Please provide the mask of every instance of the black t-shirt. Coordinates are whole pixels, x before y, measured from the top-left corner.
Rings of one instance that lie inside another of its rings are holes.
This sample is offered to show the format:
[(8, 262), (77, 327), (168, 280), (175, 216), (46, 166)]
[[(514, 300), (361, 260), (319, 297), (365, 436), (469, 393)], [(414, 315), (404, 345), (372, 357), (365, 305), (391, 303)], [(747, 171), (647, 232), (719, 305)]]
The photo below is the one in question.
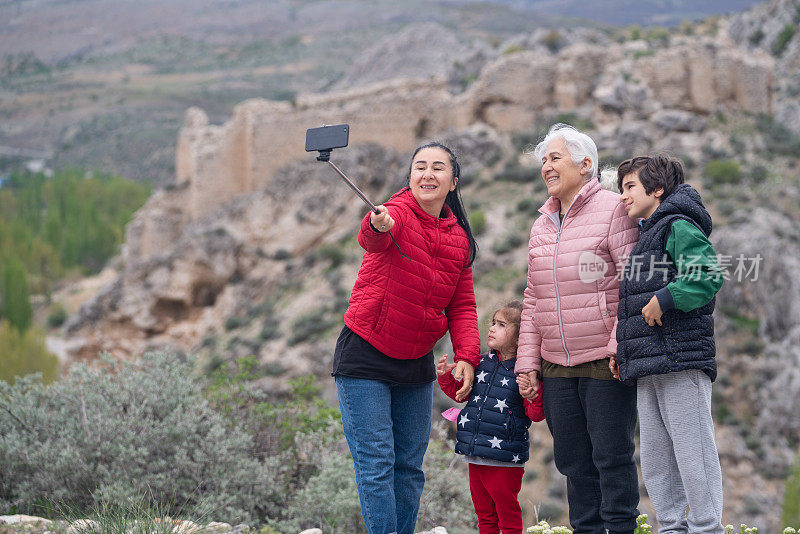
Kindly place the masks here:
[(386, 382), (398, 384), (423, 384), (431, 382), (436, 379), (433, 351), (415, 359), (398, 359), (389, 357), (374, 347), (346, 326), (344, 326), (337, 341), (333, 361), (332, 376), (340, 375), (355, 378), (379, 380)]

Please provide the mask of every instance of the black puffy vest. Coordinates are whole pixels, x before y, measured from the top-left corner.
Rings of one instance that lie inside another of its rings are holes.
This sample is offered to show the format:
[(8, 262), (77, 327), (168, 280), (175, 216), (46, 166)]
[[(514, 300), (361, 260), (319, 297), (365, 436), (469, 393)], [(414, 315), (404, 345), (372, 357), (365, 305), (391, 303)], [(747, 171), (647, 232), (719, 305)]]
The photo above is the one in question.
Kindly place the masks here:
[(665, 252), (666, 243), (673, 223), (680, 219), (690, 221), (708, 237), (712, 229), (711, 219), (696, 190), (687, 184), (681, 184), (662, 203), (651, 216), (640, 224), (640, 239), (627, 261), (620, 286), (620, 301), (618, 309), (617, 354), (621, 380), (632, 385), (638, 377), (695, 369), (703, 370), (713, 381), (716, 377), (716, 369), (713, 314), (715, 299), (700, 308), (687, 312), (673, 309), (664, 313), (661, 320), (663, 325), (650, 327), (642, 317), (642, 309), (657, 291), (676, 279), (678, 271)]
[(528, 429), (532, 421), (525, 415), (523, 399), (519, 392), (514, 371), (516, 357), (500, 361), (495, 352), (491, 351), (481, 357), (481, 361), (475, 371), (475, 381), (468, 401), (458, 416), (455, 453), (522, 465), (529, 459), (529, 444)]

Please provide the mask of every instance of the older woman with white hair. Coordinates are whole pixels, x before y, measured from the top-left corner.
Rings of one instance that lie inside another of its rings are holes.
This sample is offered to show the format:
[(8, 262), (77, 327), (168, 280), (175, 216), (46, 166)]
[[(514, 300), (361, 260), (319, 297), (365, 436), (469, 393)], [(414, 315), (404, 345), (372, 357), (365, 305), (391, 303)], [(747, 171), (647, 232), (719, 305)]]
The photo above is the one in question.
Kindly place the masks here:
[(639, 236), (634, 223), (627, 215), (618, 195), (602, 189), (598, 179), (597, 147), (590, 137), (567, 125), (555, 124), (533, 153), (542, 164), (541, 174), (550, 197), (541, 208), (530, 234), (528, 275), (524, 298), (516, 367), (521, 394), (533, 400), (541, 392), (546, 421), (554, 440), (554, 461), (560, 472), (566, 476), (570, 522), (575, 534), (630, 533), (634, 531), (639, 496), (637, 474), (633, 456), (636, 419), (636, 391), (615, 379), (609, 369), (609, 357), (616, 353), (616, 329), (619, 282), (617, 274)]

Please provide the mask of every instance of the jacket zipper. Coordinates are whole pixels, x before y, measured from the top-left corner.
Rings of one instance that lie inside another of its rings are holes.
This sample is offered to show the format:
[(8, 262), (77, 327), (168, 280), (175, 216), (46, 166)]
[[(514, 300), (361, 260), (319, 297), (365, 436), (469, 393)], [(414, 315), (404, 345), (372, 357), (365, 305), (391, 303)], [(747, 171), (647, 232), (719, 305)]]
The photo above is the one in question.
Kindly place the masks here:
[[(433, 272), (432, 279), (425, 296), (425, 303), (426, 307), (430, 302), (431, 296), (435, 289), (436, 281), (436, 275), (437, 271), (436, 266), (436, 261), (438, 257), (440, 238), (440, 219), (437, 218), (434, 225), (435, 237), (434, 247), (431, 256), (431, 268)], [(419, 339), (422, 335), (423, 330), (421, 328), (415, 343), (419, 341)]]
[(559, 325), (559, 330), (562, 342), (562, 345), (567, 356), (567, 366), (570, 366), (570, 355), (566, 345), (563, 327), (562, 313), (557, 275), (557, 257), (560, 241), (560, 237), (563, 226), (569, 212), (574, 203), (574, 199), (572, 204), (564, 215), (564, 219), (560, 221), (557, 228), (557, 236), (556, 247), (554, 252), (553, 271), (553, 275), (556, 294), (558, 319)]
[[(489, 397), (488, 395), (491, 385), (493, 384), (495, 375), (499, 366), (499, 355), (498, 357), (498, 361), (494, 367), (492, 372), (488, 379), (482, 401), (478, 409), (475, 431), (473, 437), (470, 451), (470, 455), (474, 457), (474, 448), (479, 434), (481, 417), (483, 409)], [(497, 356), (496, 352), (494, 356)]]

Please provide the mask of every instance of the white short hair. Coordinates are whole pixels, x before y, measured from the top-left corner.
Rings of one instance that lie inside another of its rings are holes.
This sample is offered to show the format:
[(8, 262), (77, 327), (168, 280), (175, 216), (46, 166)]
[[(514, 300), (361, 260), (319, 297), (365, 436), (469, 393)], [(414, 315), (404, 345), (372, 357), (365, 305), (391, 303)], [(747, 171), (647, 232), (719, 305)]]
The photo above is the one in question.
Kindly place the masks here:
[(547, 148), (550, 143), (557, 139), (563, 139), (574, 164), (579, 165), (585, 158), (589, 158), (591, 162), (590, 175), (587, 179), (597, 176), (598, 170), (598, 153), (597, 148), (593, 140), (587, 135), (569, 125), (561, 123), (557, 123), (552, 126), (543, 140), (537, 144), (533, 152), (537, 161), (541, 162)]

